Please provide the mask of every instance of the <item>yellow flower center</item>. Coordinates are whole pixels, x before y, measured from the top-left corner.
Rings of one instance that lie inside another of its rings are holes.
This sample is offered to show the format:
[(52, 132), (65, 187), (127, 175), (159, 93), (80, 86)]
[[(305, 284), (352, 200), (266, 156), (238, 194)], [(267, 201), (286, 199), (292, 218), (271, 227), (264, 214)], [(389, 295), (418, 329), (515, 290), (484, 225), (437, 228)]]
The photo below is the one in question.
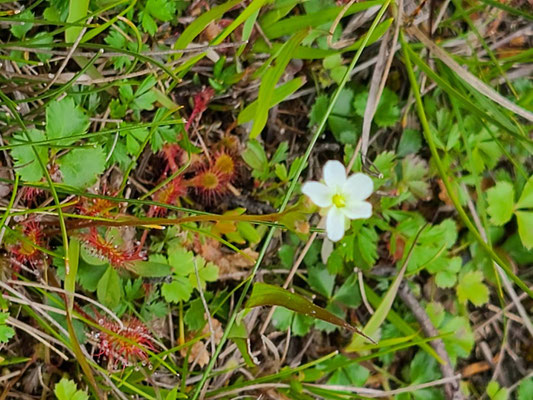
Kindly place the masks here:
[(345, 206), (346, 205), (346, 201), (344, 196), (341, 194), (335, 194), (332, 199), (333, 204), (338, 208), (341, 208)]

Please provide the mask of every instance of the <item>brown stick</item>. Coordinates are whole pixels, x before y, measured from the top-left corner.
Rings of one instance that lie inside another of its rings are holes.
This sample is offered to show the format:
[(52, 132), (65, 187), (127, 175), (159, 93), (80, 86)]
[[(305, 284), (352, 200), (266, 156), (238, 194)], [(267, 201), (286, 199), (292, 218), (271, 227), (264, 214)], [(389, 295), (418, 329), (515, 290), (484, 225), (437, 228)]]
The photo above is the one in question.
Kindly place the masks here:
[[(426, 336), (431, 337), (438, 336), (439, 333), (432, 323), (427, 314), (411, 291), (405, 281), (401, 286), (398, 292), (400, 297), (412, 312), (419, 323)], [(435, 351), (446, 363), (438, 365), (444, 378), (452, 378), (456, 376), (450, 360), (445, 348), (443, 340), (439, 338), (429, 342)], [(446, 398), (452, 400), (465, 400), (460, 388), (458, 380), (454, 380), (444, 386)]]

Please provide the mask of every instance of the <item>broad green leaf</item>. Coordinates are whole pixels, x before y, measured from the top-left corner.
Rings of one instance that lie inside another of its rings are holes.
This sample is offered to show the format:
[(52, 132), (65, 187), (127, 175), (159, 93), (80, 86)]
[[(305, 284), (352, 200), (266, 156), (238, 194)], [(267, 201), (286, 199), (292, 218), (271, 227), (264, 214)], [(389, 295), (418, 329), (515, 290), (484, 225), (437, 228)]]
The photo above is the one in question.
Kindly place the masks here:
[(172, 283), (164, 283), (162, 286), (161, 292), (166, 301), (169, 302), (177, 303), (181, 301), (188, 301), (190, 298), (193, 290), (193, 286), (191, 285), (190, 280), (186, 277), (174, 275)]
[[(305, 78), (301, 77), (298, 77), (287, 82), (275, 88), (268, 108), (271, 108), (278, 104), (282, 102), (289, 96), (302, 86), (305, 82)], [(238, 123), (243, 124), (252, 121), (258, 110), (258, 100), (255, 100), (247, 106), (239, 113), (238, 118)]]
[(203, 328), (207, 322), (205, 318), (205, 310), (201, 298), (197, 298), (189, 303), (189, 307), (184, 316), (184, 321), (190, 330), (195, 331), (199, 330)]
[(488, 397), (492, 400), (507, 400), (509, 397), (509, 391), (507, 388), (503, 388), (495, 381), (491, 381), (487, 386), (486, 390)]
[(444, 334), (450, 334), (443, 338), (446, 350), (453, 365), (457, 362), (458, 357), (462, 357), (465, 358), (469, 356), (475, 344), (475, 338), (467, 318), (457, 316), (446, 321), (443, 325), (439, 327), (439, 331)]
[(78, 188), (85, 188), (96, 182), (98, 175), (104, 171), (105, 167), (105, 155), (102, 147), (96, 147), (92, 148), (75, 148), (57, 160), (63, 176), (63, 180), (66, 185), (72, 186)]
[(69, 137), (85, 133), (89, 126), (89, 119), (80, 108), (76, 106), (72, 98), (67, 97), (62, 100), (57, 102), (51, 102), (46, 109), (46, 134), (49, 139), (64, 139), (52, 142), (53, 144), (69, 146), (78, 140)]
[(172, 269), (170, 265), (166, 264), (149, 261), (136, 261), (128, 264), (127, 269), (142, 277), (164, 277), (169, 275), (172, 273)]
[(285, 71), (286, 67), (293, 57), (293, 53), (296, 48), (307, 35), (308, 31), (301, 31), (296, 34), (282, 46), (276, 60), (275, 67), (270, 66), (266, 73), (263, 75), (258, 94), (257, 112), (255, 116), (252, 128), (250, 134), (250, 138), (255, 138), (260, 134), (266, 124), (268, 117), (269, 107), (273, 102), (273, 93), (276, 86)]
[(488, 302), (489, 298), (489, 291), (487, 286), (483, 282), (483, 275), (481, 271), (471, 271), (460, 277), (457, 287), (457, 294), (459, 302), (465, 303), (468, 301), (472, 302), (475, 306), (480, 306)]
[(304, 336), (308, 334), (313, 324), (314, 320), (309, 316), (298, 313), (294, 315), (291, 326), (291, 334), (297, 336)]
[(112, 267), (108, 267), (106, 271), (98, 283), (97, 288), (97, 297), (100, 302), (107, 307), (112, 309), (118, 306), (122, 297), (122, 290), (120, 278), (116, 270)]
[(66, 379), (67, 378), (62, 378), (55, 386), (54, 391), (55, 397), (56, 395), (57, 400), (88, 400), (89, 398), (88, 394), (84, 391), (78, 390), (76, 383), (74, 381)]
[(518, 230), (520, 238), (524, 246), (528, 249), (533, 248), (533, 212), (517, 211), (516, 214), (518, 226)]
[(315, 305), (308, 300), (301, 296), (290, 292), (282, 288), (263, 283), (256, 283), (253, 288), (252, 293), (246, 305), (247, 309), (260, 306), (281, 306), (298, 313), (323, 320), (352, 331), (357, 332), (358, 330), (343, 320), (324, 309)]
[(241, 156), (246, 163), (253, 169), (261, 172), (265, 172), (268, 168), (268, 160), (265, 152), (262, 146), (258, 141), (254, 140), (249, 140), (246, 149), (242, 152)]
[[(11, 149), (11, 155), (15, 161), (14, 166), (24, 181), (38, 181), (42, 179), (44, 175), (42, 167), (36, 158), (35, 152), (30, 145), (25, 145), (21, 146), (18, 146)], [(48, 149), (43, 146), (35, 146), (35, 149), (44, 166), (48, 165)], [(45, 139), (44, 133), (36, 129), (30, 129), (27, 132), (32, 142), (41, 141)], [(27, 142), (26, 135), (19, 133), (14, 135), (10, 143), (13, 144)]]
[(487, 200), (488, 204), (487, 211), (491, 218), (492, 223), (497, 226), (503, 225), (511, 219), (513, 213), (514, 201), (514, 189), (512, 183), (505, 181), (501, 181), (487, 191)]
[[(106, 271), (110, 264), (107, 262), (101, 265), (93, 265), (83, 262), (83, 256), (78, 268), (77, 279), (78, 283), (86, 290), (90, 292), (94, 292), (97, 288), (98, 283)], [(82, 250), (83, 252), (83, 245)]]
[[(398, 96), (394, 92), (387, 88), (385, 88), (380, 99), (375, 113), (374, 120), (377, 125), (381, 127), (389, 127), (394, 125), (400, 119), (400, 113)], [(368, 95), (368, 91), (365, 91), (355, 96), (354, 101), (354, 109), (359, 116), (363, 117), (365, 112)]]
[(520, 384), (518, 390), (518, 400), (529, 400), (530, 397), (533, 392), (533, 378), (529, 376), (529, 378), (523, 380)]
[(273, 313), (272, 322), (275, 328), (281, 331), (286, 331), (291, 326), (293, 317), (294, 317), (294, 312), (286, 308), (282, 307), (277, 307)]
[(186, 276), (194, 272), (194, 265), (195, 259), (194, 254), (190, 251), (185, 250), (182, 246), (174, 246), (168, 249), (168, 260), (169, 264), (173, 267), (175, 273), (182, 276)]
[(205, 265), (206, 266), (199, 267), (198, 272), (198, 274), (203, 285), (206, 282), (213, 282), (217, 280), (218, 278), (218, 274), (219, 270), (218, 266), (210, 262)]
[(318, 264), (308, 268), (308, 282), (311, 287), (312, 288), (327, 298), (330, 298), (332, 293), (335, 282), (335, 275), (331, 275), (327, 270), (322, 264)]
[[(87, 15), (89, 4), (89, 0), (69, 0), (69, 12), (67, 22), (71, 23), (76, 22), (84, 22), (83, 18)], [(74, 43), (82, 31), (83, 27), (77, 26), (69, 26), (65, 32), (65, 36), (66, 42), (70, 43)]]
[(516, 208), (520, 209), (529, 208), (533, 208), (533, 176), (531, 176), (528, 180), (516, 205)]
[[(33, 27), (33, 23), (29, 22), (21, 22), (15, 23), (11, 26), (11, 32), (17, 39), (22, 39), (27, 32)], [(18, 14), (15, 18), (16, 19), (30, 20), (34, 18), (34, 15), (31, 10), (27, 9), (22, 12), (23, 13)]]
[(400, 157), (403, 157), (409, 154), (416, 154), (420, 149), (422, 145), (422, 137), (421, 133), (417, 130), (409, 129), (405, 129), (403, 132), (398, 145), (397, 155)]

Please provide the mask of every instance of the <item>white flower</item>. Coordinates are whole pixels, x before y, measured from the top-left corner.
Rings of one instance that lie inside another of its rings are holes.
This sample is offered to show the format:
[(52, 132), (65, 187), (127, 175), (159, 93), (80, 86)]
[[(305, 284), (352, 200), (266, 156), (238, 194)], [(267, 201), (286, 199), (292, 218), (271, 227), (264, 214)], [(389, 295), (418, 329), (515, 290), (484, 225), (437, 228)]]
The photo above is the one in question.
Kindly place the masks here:
[(302, 192), (310, 198), (312, 202), (321, 208), (321, 214), (326, 215), (326, 232), (329, 239), (335, 242), (340, 240), (344, 235), (347, 220), (369, 218), (372, 214), (372, 206), (369, 202), (365, 201), (373, 192), (373, 183), (370, 177), (362, 173), (356, 173), (347, 178), (345, 168), (339, 161), (331, 160), (324, 165), (323, 174), (324, 183), (314, 181), (306, 182), (302, 188)]

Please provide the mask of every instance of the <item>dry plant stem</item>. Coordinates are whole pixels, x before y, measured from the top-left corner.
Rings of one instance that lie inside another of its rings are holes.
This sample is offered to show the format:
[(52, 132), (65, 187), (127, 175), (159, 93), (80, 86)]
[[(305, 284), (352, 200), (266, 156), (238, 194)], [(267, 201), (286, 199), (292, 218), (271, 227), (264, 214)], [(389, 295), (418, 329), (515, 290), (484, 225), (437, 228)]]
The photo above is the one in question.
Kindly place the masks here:
[(533, 123), (533, 113), (517, 105), (506, 98), (458, 64), (447, 52), (438, 46), (421, 31), (416, 26), (412, 26), (406, 29), (407, 33), (415, 37), (427, 47), (431, 53), (437, 57), (453, 71), (463, 80), (482, 94), (501, 106)]
[[(31, 282), (26, 282), (14, 280), (8, 280), (7, 283), (14, 285), (39, 288), (50, 291), (60, 293), (65, 295), (69, 293), (63, 289), (54, 287), (48, 285), (35, 283)], [(117, 322), (122, 330), (124, 327), (122, 321), (108, 308), (96, 301), (86, 296), (77, 293), (73, 293), (74, 297), (79, 298), (88, 302), (92, 304), (101, 309)], [(2, 282), (0, 282), (0, 286), (3, 286)]]
[(215, 334), (212, 322), (210, 311), (206, 302), (203, 291), (201, 282), (197, 265), (196, 258), (194, 264), (196, 279), (203, 307), (206, 314), (208, 324), (210, 332), (210, 340), (211, 344), (212, 356), (213, 356), (216, 349)]
[[(460, 377), (455, 375), (454, 371), (443, 341), (439, 338), (430, 342), (435, 351), (446, 363), (438, 365), (444, 378), (448, 379), (452, 379), (445, 387), (445, 392), (447, 399), (459, 400), (464, 398), (459, 385), (458, 381)], [(405, 282), (403, 282), (398, 291), (399, 296), (409, 308), (419, 323), (426, 336), (431, 337), (438, 336), (439, 333), (432, 323), (427, 314), (411, 291), (410, 290)]]
[(367, 299), (366, 292), (364, 286), (363, 274), (362, 271), (357, 268), (355, 268), (353, 273), (357, 273), (357, 276), (359, 288), (362, 300), (365, 307), (371, 316), (374, 314), (374, 311)]
[(334, 33), (340, 21), (348, 10), (356, 0), (351, 0), (346, 4), (341, 11), (337, 16), (332, 24), (328, 33), (327, 39), (327, 43), (329, 47), (337, 50), (349, 45), (349, 41), (348, 43), (340, 39), (337, 43), (333, 43), (332, 41)]
[[(42, 93), (46, 92), (57, 80), (67, 65), (73, 55), (75, 51), (82, 39), (88, 27), (84, 27), (80, 32), (78, 36), (72, 46), (69, 50), (63, 62), (56, 73), (52, 79), (41, 92)], [(92, 22), (92, 17), (88, 19), (88, 23)]]
[(349, 386), (335, 385), (308, 384), (307, 386), (335, 390), (352, 392), (370, 398), (387, 398), (404, 393), (410, 393), (422, 389), (441, 385), (456, 381), (460, 379), (460, 375), (454, 376), (416, 385), (413, 385), (398, 389), (385, 391), (367, 388), (357, 388)]
[(68, 361), (69, 357), (62, 352), (51, 344), (51, 342), (56, 342), (57, 340), (51, 336), (40, 331), (30, 326), (11, 317), (9, 317), (6, 321), (7, 324), (24, 331), (31, 336), (48, 348), (52, 350), (62, 358), (63, 360)]
[[(365, 160), (369, 144), (369, 139), (372, 120), (378, 105), (382, 92), (380, 83), (387, 79), (388, 71), (386, 68), (386, 53), (390, 34), (390, 30), (387, 30), (381, 42), (376, 64), (373, 71), (366, 105), (364, 115), (361, 138), (362, 138), (361, 154), (364, 162)], [(394, 42), (391, 48), (391, 54), (393, 54)]]

